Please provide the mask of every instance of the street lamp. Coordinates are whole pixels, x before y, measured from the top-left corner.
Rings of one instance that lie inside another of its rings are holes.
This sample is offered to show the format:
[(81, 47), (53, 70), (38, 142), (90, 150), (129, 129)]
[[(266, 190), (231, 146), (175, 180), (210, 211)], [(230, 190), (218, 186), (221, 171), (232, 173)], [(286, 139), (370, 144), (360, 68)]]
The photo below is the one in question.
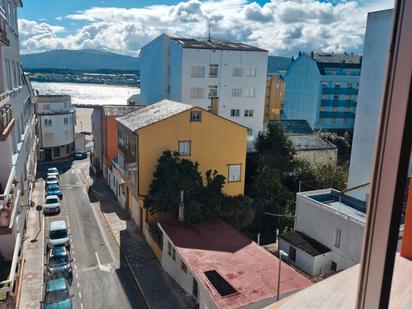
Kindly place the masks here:
[(279, 265), (278, 272), (277, 289), (277, 301), (279, 301), (280, 293), (280, 283), (281, 271), (281, 267), (282, 255), (286, 257), (288, 257), (288, 254), (282, 250), (279, 250)]

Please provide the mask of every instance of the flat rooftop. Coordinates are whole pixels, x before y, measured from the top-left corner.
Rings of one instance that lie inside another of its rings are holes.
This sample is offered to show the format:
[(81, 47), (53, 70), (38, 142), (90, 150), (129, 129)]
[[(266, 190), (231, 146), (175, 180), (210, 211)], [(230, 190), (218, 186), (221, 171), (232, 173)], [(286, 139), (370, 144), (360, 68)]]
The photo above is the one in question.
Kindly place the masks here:
[[(237, 308), (262, 301), (275, 301), (277, 293), (277, 280), (279, 259), (221, 220), (216, 220), (211, 222), (191, 225), (187, 224), (176, 224), (160, 223), (159, 225), (171, 240), (187, 266), (198, 281), (209, 293), (219, 308)], [(289, 294), (309, 286), (313, 283), (310, 280), (285, 263), (281, 263), (281, 285), (280, 295)], [(216, 287), (215, 280), (225, 284)]]
[(366, 218), (366, 206), (365, 202), (347, 195), (339, 191), (332, 189), (324, 189), (326, 190), (321, 190), (302, 192), (297, 194), (304, 196), (317, 202), (326, 207), (343, 215), (348, 216), (365, 224)]
[(278, 236), (283, 239), (310, 255), (314, 257), (331, 251), (330, 249), (314, 239), (301, 232), (295, 231), (291, 231), (283, 233)]
[(268, 52), (266, 50), (256, 47), (239, 42), (212, 39), (210, 40), (203, 40), (199, 39), (187, 38), (172, 37), (171, 39), (178, 43), (182, 48), (201, 49), (224, 50), (248, 51), (253, 51)]

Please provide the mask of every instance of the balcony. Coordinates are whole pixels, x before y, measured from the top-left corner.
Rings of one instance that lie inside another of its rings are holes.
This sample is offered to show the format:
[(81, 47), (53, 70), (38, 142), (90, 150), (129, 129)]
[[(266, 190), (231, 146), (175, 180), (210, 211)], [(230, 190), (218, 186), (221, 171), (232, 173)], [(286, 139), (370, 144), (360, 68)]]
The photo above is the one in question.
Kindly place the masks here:
[(13, 220), (16, 214), (18, 199), (20, 195), (20, 191), (16, 192), (16, 184), (14, 180), (8, 193), (6, 192), (0, 196), (4, 204), (0, 205), (0, 235), (9, 234), (12, 232)]
[(322, 88), (322, 94), (327, 95), (357, 95), (358, 93), (358, 89), (354, 88), (339, 88), (325, 87), (327, 88)]
[(6, 140), (13, 127), (15, 123), (15, 122), (12, 116), (12, 108), (10, 104), (6, 104), (0, 107), (0, 141), (2, 141)]
[(7, 36), (6, 27), (6, 22), (4, 16), (0, 15), (0, 46), (9, 46), (10, 44), (10, 42)]
[(352, 100), (321, 100), (321, 106), (326, 107), (356, 107), (357, 103), (356, 101)]

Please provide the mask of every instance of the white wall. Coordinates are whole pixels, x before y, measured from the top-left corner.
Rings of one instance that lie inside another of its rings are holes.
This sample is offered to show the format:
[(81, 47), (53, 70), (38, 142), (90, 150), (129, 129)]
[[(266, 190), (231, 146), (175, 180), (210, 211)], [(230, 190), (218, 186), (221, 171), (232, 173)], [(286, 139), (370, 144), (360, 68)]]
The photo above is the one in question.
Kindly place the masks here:
[[(71, 144), (74, 142), (74, 124), (73, 126), (74, 118), (74, 113), (67, 113), (69, 114), (49, 115), (38, 115), (38, 123), (41, 128), (41, 147), (43, 148), (54, 147)], [(45, 126), (44, 123), (45, 119), (53, 121), (51, 126)], [(48, 134), (52, 134), (52, 139), (47, 139)], [(67, 118), (67, 125), (64, 124), (64, 119)]]
[[(371, 166), (374, 154), (376, 137), (376, 132), (380, 116), (381, 100), (383, 94), (385, 73), (387, 64), (392, 17), (392, 10), (385, 10), (383, 11), (373, 12), (368, 14), (364, 46), (362, 66), (354, 131), (349, 173), (348, 188), (354, 187), (362, 184), (369, 183), (371, 179)], [(365, 201), (369, 186), (361, 189), (348, 192), (348, 194)]]
[[(217, 85), (218, 89), (219, 105), (218, 114), (226, 118), (243, 125), (253, 130), (253, 135), (256, 136), (261, 129), (262, 131), (264, 110), (267, 64), (267, 52), (237, 51), (200, 49), (190, 49), (183, 49), (182, 87), (181, 101), (208, 109), (211, 104), (208, 95), (208, 89), (209, 85)], [(205, 77), (201, 78), (191, 77), (191, 72), (192, 66), (205, 66)], [(209, 64), (219, 64), (219, 78), (209, 78)], [(191, 88), (204, 88), (204, 99), (197, 99), (191, 98)], [(256, 68), (256, 77), (248, 77), (244, 75), (247, 68)], [(233, 68), (243, 68), (243, 77), (233, 77)], [(242, 89), (241, 97), (232, 97), (232, 88), (238, 88)], [(245, 89), (255, 89), (255, 97), (245, 97)], [(230, 113), (232, 109), (240, 109), (240, 117), (232, 117)], [(244, 109), (253, 109), (253, 117), (244, 117)]]
[(312, 164), (327, 164), (331, 165), (336, 166), (337, 162), (337, 149), (323, 149), (319, 150), (304, 150), (296, 151), (296, 157), (300, 159), (304, 160)]
[[(295, 216), (295, 230), (303, 233), (321, 243), (332, 250), (331, 259), (337, 263), (338, 270), (344, 269), (354, 265), (360, 262), (362, 248), (364, 224), (334, 211), (323, 206), (320, 206), (318, 202), (312, 200), (300, 194), (297, 194)], [(341, 231), (340, 248), (335, 248), (334, 243), (336, 230), (338, 227)]]

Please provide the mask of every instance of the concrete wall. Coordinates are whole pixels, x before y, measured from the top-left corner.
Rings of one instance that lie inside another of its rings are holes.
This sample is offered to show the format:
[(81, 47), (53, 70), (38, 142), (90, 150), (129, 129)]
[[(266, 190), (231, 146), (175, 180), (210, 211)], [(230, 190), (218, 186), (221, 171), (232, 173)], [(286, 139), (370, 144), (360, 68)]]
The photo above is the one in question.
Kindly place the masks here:
[(320, 150), (305, 150), (297, 151), (296, 153), (296, 157), (300, 159), (304, 160), (312, 164), (327, 164), (331, 165), (336, 166), (337, 162), (337, 149), (322, 149)]
[[(191, 141), (191, 155), (183, 157), (199, 163), (199, 170), (204, 178), (206, 171), (210, 169), (219, 171), (217, 172), (228, 178), (228, 164), (241, 164), (241, 177), (240, 182), (226, 182), (223, 188), (223, 192), (230, 195), (244, 194), (245, 163), (246, 155), (246, 134), (247, 129), (208, 112), (195, 108), (194, 109), (184, 112), (141, 129), (138, 132), (138, 173), (139, 195), (146, 195), (153, 178), (153, 174), (158, 163), (158, 161), (164, 150), (178, 151), (178, 141)], [(190, 111), (201, 111), (201, 122), (190, 122)]]
[(102, 165), (103, 159), (103, 122), (102, 124), (103, 111), (102, 107), (95, 107), (91, 116), (92, 133), (94, 141), (93, 154), (93, 155), (97, 160), (99, 162), (93, 162), (93, 164), (98, 164), (98, 168), (101, 169), (103, 168), (103, 163)]
[[(170, 98), (174, 100), (179, 102), (183, 102), (182, 99), (182, 91), (183, 93), (182, 84), (183, 75), (182, 77), (183, 61), (183, 50), (181, 46), (177, 44), (174, 40), (170, 40), (170, 54), (171, 52), (170, 59)], [(183, 103), (188, 103), (187, 101)]]
[[(45, 148), (61, 146), (70, 144), (74, 143), (74, 112), (71, 112), (67, 114), (51, 115), (38, 115), (38, 125), (40, 126), (41, 138), (41, 142), (40, 147)], [(45, 120), (52, 120), (52, 126), (45, 126)], [(67, 119), (67, 125), (64, 124), (64, 119)]]
[(152, 104), (170, 96), (169, 95), (167, 87), (169, 83), (168, 78), (168, 67), (169, 63), (168, 48), (170, 39), (167, 35), (162, 34), (142, 48), (140, 54), (141, 59), (140, 72), (140, 87), (141, 91), (140, 96), (140, 104)]
[[(323, 206), (319, 203), (304, 196), (297, 194), (295, 215), (295, 230), (303, 233), (316, 240), (332, 250), (331, 259), (337, 263), (337, 269), (340, 270), (350, 267), (360, 262), (363, 239), (364, 224)], [(341, 231), (340, 246), (339, 248), (334, 247), (335, 239), (335, 234), (338, 227)]]
[(109, 168), (107, 173), (108, 177), (107, 181), (110, 188), (115, 195), (122, 208), (125, 209), (126, 205), (126, 195), (124, 194), (120, 185), (122, 182), (120, 175), (116, 169), (114, 168), (111, 169)]
[[(363, 59), (357, 108), (349, 173), (348, 188), (353, 187), (370, 182), (371, 178), (373, 157), (375, 149), (376, 133), (380, 115), (381, 105), (381, 101), (384, 89), (384, 83), (389, 47), (391, 31), (392, 15), (393, 10), (385, 10), (383, 11), (373, 12), (368, 14), (363, 54)], [(349, 194), (360, 199), (365, 200), (370, 186), (358, 190), (350, 191)]]
[[(199, 106), (205, 109), (212, 105), (208, 95), (208, 89), (209, 85), (218, 85), (218, 114), (226, 118), (252, 129), (253, 136), (257, 136), (258, 132), (262, 130), (263, 124), (267, 63), (267, 52), (231, 51), (221, 50), (183, 49), (182, 90), (182, 94), (181, 98), (182, 102)], [(205, 78), (200, 78), (191, 77), (191, 72), (192, 66), (203, 66), (205, 69)], [(209, 78), (209, 64), (219, 64), (219, 78)], [(204, 88), (204, 99), (199, 99), (191, 98), (191, 88)], [(246, 77), (244, 72), (249, 68), (256, 68), (256, 77)], [(243, 68), (243, 77), (233, 77), (233, 68)], [(241, 97), (232, 97), (232, 89), (240, 88), (242, 92)], [(255, 97), (246, 97), (245, 94), (246, 89), (254, 89), (255, 93)], [(239, 117), (231, 117), (231, 109), (240, 109), (240, 113)], [(253, 110), (253, 117), (245, 117), (243, 112), (247, 109)]]
[(276, 120), (280, 119), (280, 113), (284, 99), (285, 93), (285, 81), (279, 76), (273, 75), (268, 77), (266, 81), (265, 105), (264, 112), (264, 121), (271, 120)]

